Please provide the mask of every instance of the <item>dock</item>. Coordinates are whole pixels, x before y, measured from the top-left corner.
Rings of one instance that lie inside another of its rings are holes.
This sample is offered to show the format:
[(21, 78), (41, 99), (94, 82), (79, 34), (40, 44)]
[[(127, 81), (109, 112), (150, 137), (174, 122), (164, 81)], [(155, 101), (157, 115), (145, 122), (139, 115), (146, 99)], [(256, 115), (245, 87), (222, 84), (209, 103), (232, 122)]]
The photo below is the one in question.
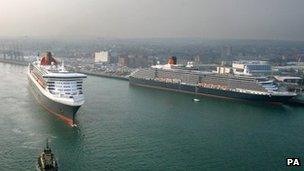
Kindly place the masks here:
[(95, 72), (80, 70), (76, 71), (76, 72), (88, 75), (100, 77), (110, 78), (122, 80), (129, 81), (129, 78), (127, 77), (115, 75), (105, 73), (99, 72), (100, 73)]
[(6, 59), (0, 59), (0, 62), (3, 63), (7, 63), (16, 65), (27, 66), (29, 62), (25, 61), (12, 60)]

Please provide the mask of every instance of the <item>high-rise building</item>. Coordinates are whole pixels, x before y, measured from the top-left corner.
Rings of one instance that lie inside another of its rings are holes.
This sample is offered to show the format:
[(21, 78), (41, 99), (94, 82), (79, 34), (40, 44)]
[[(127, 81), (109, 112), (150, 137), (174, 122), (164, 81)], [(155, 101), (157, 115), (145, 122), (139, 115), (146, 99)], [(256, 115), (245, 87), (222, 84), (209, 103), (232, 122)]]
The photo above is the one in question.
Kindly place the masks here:
[(232, 56), (232, 47), (230, 46), (225, 46), (221, 48), (221, 57), (222, 59), (226, 59)]
[(121, 66), (128, 66), (128, 58), (126, 57), (118, 57), (118, 65)]
[(96, 52), (95, 55), (95, 63), (106, 63), (110, 62), (111, 55), (110, 54), (108, 51), (102, 51), (100, 52)]
[(194, 64), (197, 65), (201, 64), (200, 56), (198, 55), (194, 57)]

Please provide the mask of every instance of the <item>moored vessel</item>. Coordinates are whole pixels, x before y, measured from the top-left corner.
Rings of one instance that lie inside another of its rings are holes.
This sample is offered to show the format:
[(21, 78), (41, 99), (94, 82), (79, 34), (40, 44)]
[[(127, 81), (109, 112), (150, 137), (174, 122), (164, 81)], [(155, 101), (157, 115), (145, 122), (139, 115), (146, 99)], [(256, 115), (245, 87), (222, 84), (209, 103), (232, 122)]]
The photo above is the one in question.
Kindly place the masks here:
[(268, 79), (265, 77), (257, 77), (241, 75), (225, 74), (220, 74), (212, 72), (200, 71), (183, 69), (178, 65), (176, 65), (176, 60), (172, 63), (170, 59), (167, 65), (157, 65), (147, 69), (139, 69), (130, 75), (129, 79), (131, 85), (168, 90), (179, 92), (186, 93), (224, 98), (240, 99), (245, 100), (269, 102), (275, 102), (284, 103), (295, 97), (296, 93), (281, 90), (273, 81)]
[(302, 94), (298, 94), (296, 97), (292, 98), (290, 102), (296, 104), (300, 105), (304, 105), (304, 95)]

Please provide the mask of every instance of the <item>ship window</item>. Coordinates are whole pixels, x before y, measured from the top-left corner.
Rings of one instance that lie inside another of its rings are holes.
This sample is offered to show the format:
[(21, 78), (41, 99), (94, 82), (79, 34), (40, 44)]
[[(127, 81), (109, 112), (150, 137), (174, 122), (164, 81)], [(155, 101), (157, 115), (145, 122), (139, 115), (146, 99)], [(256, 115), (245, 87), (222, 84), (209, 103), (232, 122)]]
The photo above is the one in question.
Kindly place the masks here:
[(244, 69), (236, 69), (237, 72), (244, 72)]

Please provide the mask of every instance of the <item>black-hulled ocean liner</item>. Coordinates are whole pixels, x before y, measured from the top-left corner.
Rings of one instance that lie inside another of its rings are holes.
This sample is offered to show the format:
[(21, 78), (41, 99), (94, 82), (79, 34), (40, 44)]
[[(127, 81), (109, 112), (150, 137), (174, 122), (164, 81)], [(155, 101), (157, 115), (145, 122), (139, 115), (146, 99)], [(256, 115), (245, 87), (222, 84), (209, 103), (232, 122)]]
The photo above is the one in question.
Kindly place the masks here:
[(66, 70), (63, 64), (59, 64), (59, 62), (53, 58), (51, 52), (46, 52), (48, 53), (43, 54), (41, 58), (34, 62), (29, 64), (28, 73), (27, 72), (30, 87), (37, 102), (49, 112), (56, 115), (67, 123), (71, 125), (75, 125), (75, 116), (78, 110), (84, 102), (84, 97), (82, 87), (83, 80), (87, 76), (82, 74), (76, 73), (71, 73)]
[(157, 65), (147, 69), (139, 69), (131, 74), (129, 78), (131, 85), (162, 89), (194, 94), (228, 98), (258, 101), (269, 102), (277, 102), (282, 103), (287, 102), (297, 94), (281, 90), (270, 80), (265, 79), (265, 77), (238, 76), (231, 74), (219, 74), (211, 72), (207, 72), (192, 70), (180, 69), (176, 63), (176, 59), (172, 59), (169, 59), (168, 64), (164, 65)]

